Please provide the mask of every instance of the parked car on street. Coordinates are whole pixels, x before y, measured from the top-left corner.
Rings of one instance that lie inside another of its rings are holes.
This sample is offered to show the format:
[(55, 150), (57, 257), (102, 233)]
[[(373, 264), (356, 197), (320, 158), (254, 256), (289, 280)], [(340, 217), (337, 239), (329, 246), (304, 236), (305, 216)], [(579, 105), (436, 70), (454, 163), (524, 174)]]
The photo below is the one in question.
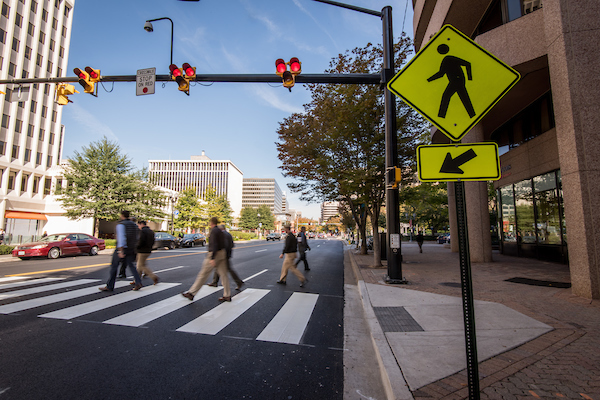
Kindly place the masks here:
[(63, 234), (54, 234), (46, 236), (37, 241), (22, 244), (14, 248), (12, 252), (13, 257), (18, 257), (24, 260), (34, 257), (47, 257), (53, 259), (59, 258), (61, 256), (85, 254), (93, 255), (97, 255), (99, 250), (105, 250), (105, 240), (97, 238), (93, 236), (81, 233), (67, 233)]
[(155, 242), (153, 246), (153, 249), (167, 248), (172, 250), (179, 246), (180, 239), (168, 233), (164, 232), (155, 232)]
[(277, 233), (270, 233), (266, 236), (266, 240), (268, 241), (271, 240), (275, 241), (276, 240), (280, 240), (281, 238), (281, 234)]
[(206, 237), (202, 234), (200, 233), (196, 233), (194, 234), (185, 234), (181, 240), (180, 245), (182, 247), (186, 247), (205, 246), (206, 241)]

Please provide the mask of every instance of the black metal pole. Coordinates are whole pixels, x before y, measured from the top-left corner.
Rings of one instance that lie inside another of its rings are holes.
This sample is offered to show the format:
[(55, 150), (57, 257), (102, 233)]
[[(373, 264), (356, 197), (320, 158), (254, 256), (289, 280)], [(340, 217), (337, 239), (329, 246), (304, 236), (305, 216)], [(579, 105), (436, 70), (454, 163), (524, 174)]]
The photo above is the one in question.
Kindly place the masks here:
[[(398, 156), (397, 141), (396, 108), (396, 101), (395, 96), (387, 87), (387, 82), (394, 74), (394, 44), (392, 26), (392, 9), (389, 5), (382, 9), (383, 39), (383, 65), (385, 85), (384, 93), (385, 119), (385, 160), (386, 170), (397, 167)], [(387, 186), (386, 195), (387, 257), (388, 275), (385, 282), (396, 284), (406, 283), (402, 276), (402, 264), (399, 207), (399, 194), (397, 189)]]
[(173, 63), (173, 46), (174, 28), (174, 24), (172, 20), (168, 17), (163, 17), (161, 18), (154, 19), (150, 20), (147, 20), (147, 22), (152, 22), (162, 20), (169, 20), (171, 23), (171, 44), (170, 61), (170, 65), (174, 64)]
[(479, 400), (480, 396), (476, 335), (473, 292), (467, 222), (466, 204), (464, 190), (464, 182), (455, 182), (455, 195), (458, 233), (459, 253), (461, 277), (461, 284), (465, 338), (469, 399)]

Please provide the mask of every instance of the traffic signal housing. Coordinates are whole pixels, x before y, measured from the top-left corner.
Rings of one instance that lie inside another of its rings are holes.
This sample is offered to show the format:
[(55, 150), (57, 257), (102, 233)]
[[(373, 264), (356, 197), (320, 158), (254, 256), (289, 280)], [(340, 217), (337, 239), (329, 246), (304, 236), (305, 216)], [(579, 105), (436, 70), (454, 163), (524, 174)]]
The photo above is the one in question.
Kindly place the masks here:
[[(184, 92), (189, 95), (189, 82), (184, 76), (184, 71), (182, 68), (178, 68), (176, 64), (171, 64), (169, 67), (171, 74), (172, 79), (176, 81), (178, 85), (178, 90)], [(195, 76), (195, 69), (194, 71), (194, 78)], [(188, 66), (190, 65), (186, 63)]]
[(402, 177), (401, 173), (401, 169), (397, 167), (389, 167), (387, 170), (387, 174), (386, 181), (387, 185), (392, 187), (394, 189), (398, 188), (399, 184), (401, 181)]
[(96, 83), (100, 81), (100, 76), (101, 78), (100, 71), (101, 70), (94, 69), (88, 66), (86, 66), (85, 69), (86, 72), (89, 76), (90, 80), (92, 83)]
[[(294, 57), (287, 63), (282, 59), (277, 59), (275, 63), (276, 65), (276, 74), (282, 78), (283, 86), (287, 88), (291, 91), (291, 89), (295, 84), (295, 79), (297, 75), (301, 73), (301, 64), (298, 58)], [(288, 64), (290, 68), (288, 69)]]
[(84, 88), (84, 92), (92, 94), (94, 93), (95, 83), (100, 80), (100, 70), (95, 70), (90, 67), (86, 67), (84, 71), (78, 68), (74, 68), (74, 72), (79, 78), (79, 84)]
[(72, 101), (68, 99), (68, 95), (72, 95), (80, 92), (75, 89), (74, 85), (63, 83), (61, 83), (56, 86), (56, 102), (60, 105), (65, 105)]

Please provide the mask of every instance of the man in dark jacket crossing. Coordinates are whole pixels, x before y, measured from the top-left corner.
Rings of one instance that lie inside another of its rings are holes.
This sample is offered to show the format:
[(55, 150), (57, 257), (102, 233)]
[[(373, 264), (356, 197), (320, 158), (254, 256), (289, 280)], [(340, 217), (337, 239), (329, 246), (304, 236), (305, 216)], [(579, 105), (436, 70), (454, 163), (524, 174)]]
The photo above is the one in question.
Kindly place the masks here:
[(151, 254), (155, 239), (154, 232), (147, 226), (146, 221), (141, 220), (137, 222), (140, 230), (139, 238), (137, 246), (137, 271), (140, 276), (144, 276), (145, 275), (149, 277), (153, 280), (155, 285), (159, 282), (159, 279), (147, 265), (146, 260)]
[(285, 226), (286, 237), (285, 244), (282, 254), (281, 253), (280, 258), (284, 258), (280, 280), (276, 283), (285, 285), (288, 272), (289, 271), (295, 275), (301, 282), (300, 287), (304, 287), (304, 286), (308, 280), (297, 270), (294, 261), (296, 257), (297, 249), (297, 239), (295, 235), (291, 231), (289, 226)]

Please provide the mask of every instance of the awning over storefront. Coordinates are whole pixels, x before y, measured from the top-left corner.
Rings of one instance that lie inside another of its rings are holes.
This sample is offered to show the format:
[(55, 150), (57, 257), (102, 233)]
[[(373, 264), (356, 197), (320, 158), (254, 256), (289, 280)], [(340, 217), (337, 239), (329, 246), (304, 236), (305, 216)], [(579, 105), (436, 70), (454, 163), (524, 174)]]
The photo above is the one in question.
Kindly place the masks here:
[(39, 213), (30, 212), (10, 211), (6, 211), (5, 216), (5, 218), (20, 219), (38, 220), (42, 220), (47, 221), (47, 219), (46, 215)]

